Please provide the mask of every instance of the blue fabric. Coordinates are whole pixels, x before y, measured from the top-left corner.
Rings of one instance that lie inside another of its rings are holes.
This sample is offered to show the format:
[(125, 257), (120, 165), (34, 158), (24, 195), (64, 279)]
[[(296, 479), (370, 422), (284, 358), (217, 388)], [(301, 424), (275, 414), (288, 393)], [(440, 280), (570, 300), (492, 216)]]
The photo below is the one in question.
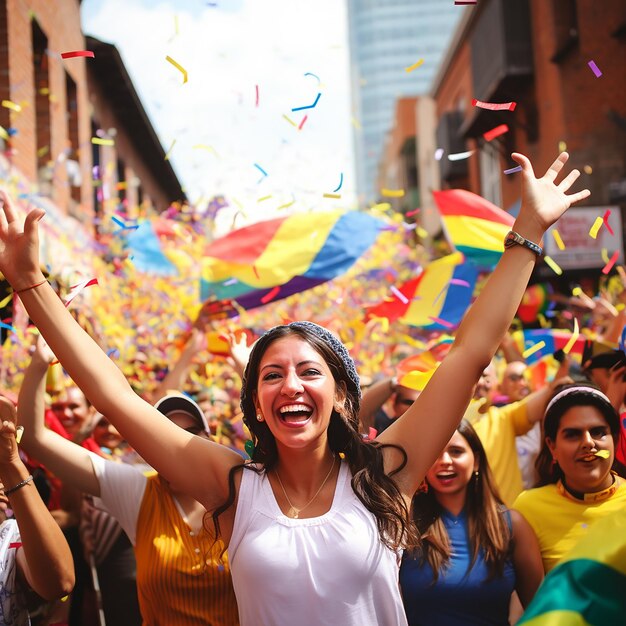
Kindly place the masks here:
[(515, 572), (510, 559), (506, 563), (502, 577), (487, 581), (488, 569), (481, 553), (468, 573), (471, 557), (469, 542), (467, 518), (463, 511), (457, 518), (445, 510), (442, 516), (450, 540), (451, 556), (448, 566), (440, 575), (436, 583), (432, 585), (433, 571), (427, 562), (422, 565), (418, 557), (405, 553), (400, 570), (400, 582), (409, 626), (469, 626), (508, 625), (509, 601), (515, 586)]

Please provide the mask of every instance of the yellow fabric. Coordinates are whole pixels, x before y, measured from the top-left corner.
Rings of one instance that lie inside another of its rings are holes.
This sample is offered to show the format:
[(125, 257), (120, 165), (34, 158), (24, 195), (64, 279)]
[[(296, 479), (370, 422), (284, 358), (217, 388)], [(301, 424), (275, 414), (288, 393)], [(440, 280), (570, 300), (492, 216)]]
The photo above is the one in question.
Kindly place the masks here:
[(481, 402), (472, 402), (464, 417), (470, 421), (482, 443), (501, 498), (507, 506), (511, 506), (515, 499), (523, 490), (523, 481), (516, 454), (515, 437), (524, 434), (529, 431), (532, 426), (528, 420), (526, 402), (522, 401), (499, 407), (490, 406), (485, 412), (481, 412)]
[(544, 614), (540, 615), (531, 620), (524, 623), (524, 626), (591, 626), (580, 614), (574, 611), (562, 610), (557, 610)]
[(194, 534), (181, 516), (168, 488), (164, 485), (158, 475), (149, 476), (137, 523), (137, 532), (135, 549), (137, 565), (137, 585), (140, 608), (144, 626), (181, 626), (238, 625), (238, 612), (227, 559), (225, 554), (223, 566), (218, 560), (223, 545), (219, 542), (212, 546), (212, 540), (206, 532)]
[(598, 503), (587, 503), (575, 501), (560, 494), (554, 484), (526, 491), (519, 496), (513, 506), (522, 514), (532, 527), (538, 539), (546, 573), (553, 569), (567, 553), (571, 551), (595, 522), (626, 506), (626, 483), (622, 483), (609, 499)]

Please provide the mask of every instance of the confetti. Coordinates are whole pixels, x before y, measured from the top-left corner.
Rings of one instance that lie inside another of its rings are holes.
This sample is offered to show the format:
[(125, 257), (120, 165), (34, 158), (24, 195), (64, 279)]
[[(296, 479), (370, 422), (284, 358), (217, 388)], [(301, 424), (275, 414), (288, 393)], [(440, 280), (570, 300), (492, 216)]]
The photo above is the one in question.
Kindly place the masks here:
[(595, 456), (607, 459), (610, 457), (610, 452), (607, 450), (597, 450), (599, 451), (595, 452)]
[(321, 96), (322, 95), (319, 91), (313, 103), (310, 105), (300, 107), (292, 108), (291, 111), (293, 112), (310, 109), (314, 108), (317, 104)]
[(517, 103), (516, 102), (498, 103), (483, 102), (476, 99), (472, 99), (472, 105), (481, 108), (491, 110), (505, 110), (514, 111), (516, 107)]
[(381, 194), (383, 197), (396, 198), (400, 198), (404, 197), (405, 193), (404, 189), (399, 189), (395, 190), (391, 189), (383, 188), (381, 190)]
[(373, 440), (375, 439), (377, 435), (377, 431), (375, 428), (371, 427), (369, 427), (368, 434), (368, 439)]
[(559, 266), (549, 255), (544, 255), (544, 259), (547, 265), (558, 275), (562, 275), (563, 271)]
[(450, 329), (454, 328), (454, 324), (445, 320), (441, 319), (441, 318), (429, 316), (428, 320), (429, 319), (433, 321), (433, 322)]
[(259, 202), (259, 203), (269, 199), (272, 198), (272, 194), (261, 197), (256, 201)]
[(588, 65), (596, 77), (598, 78), (602, 76), (602, 72), (601, 71), (593, 60), (589, 60)]
[(534, 345), (524, 351), (522, 355), (525, 359), (545, 347), (545, 341), (540, 341)]
[(76, 51), (72, 51), (61, 53), (61, 58), (64, 59), (83, 57), (95, 58), (95, 55), (93, 51), (85, 50), (80, 50)]
[(592, 166), (588, 165), (585, 165), (583, 168), (584, 172), (589, 175), (592, 174), (593, 170)]
[(273, 289), (263, 296), (260, 300), (263, 304), (265, 304), (269, 302), (275, 298), (278, 294), (280, 290), (280, 286), (275, 286)]
[(42, 146), (44, 147), (38, 149), (37, 151), (37, 155), (40, 159), (41, 158), (46, 155), (49, 151), (49, 146)]
[(295, 200), (291, 200), (290, 202), (283, 204), (277, 207), (277, 209), (284, 209), (288, 208), (294, 204), (295, 202)]
[(474, 152), (474, 150), (470, 150), (470, 151), (452, 154), (447, 155), (448, 160), (453, 161), (463, 160), (469, 158)]
[(320, 78), (315, 74), (313, 73), (308, 72), (303, 75), (305, 76), (312, 76), (316, 78), (318, 82), (319, 85), (321, 82)]
[(183, 84), (185, 84), (188, 80), (188, 74), (187, 70), (182, 67), (181, 65), (168, 55), (164, 58), (183, 74)]
[(565, 250), (565, 245), (559, 233), (556, 229), (553, 229), (552, 234), (556, 244), (560, 250)]
[(477, 0), (455, 0), (455, 5), (475, 5), (477, 4)]
[(253, 165), (262, 173), (264, 177), (267, 177), (268, 175), (266, 171), (259, 165), (256, 163)]
[(580, 333), (577, 318), (574, 318), (574, 327), (572, 335), (563, 349), (564, 354), (569, 354), (569, 353), (576, 342), (578, 338)]
[(343, 184), (343, 173), (340, 173), (340, 180), (339, 185), (332, 191), (335, 192), (336, 192), (340, 190)]
[(333, 199), (339, 199), (341, 198), (341, 194), (329, 193), (324, 193), (323, 196), (324, 198)]
[(424, 59), (422, 58), (412, 65), (405, 68), (405, 72), (409, 73), (419, 67), (424, 63)]
[(285, 114), (283, 114), (283, 118), (292, 125), (292, 126), (297, 127), (297, 124), (292, 120)]
[(603, 224), (604, 223), (603, 218), (598, 216), (594, 222), (589, 232), (589, 234), (591, 238), (596, 239), (598, 234), (599, 230)]
[(419, 213), (421, 209), (417, 208), (416, 209), (409, 211), (406, 213), (406, 217), (411, 217)]
[(509, 128), (507, 124), (502, 124), (495, 127), (489, 131), (483, 133), (483, 138), (488, 142), (489, 142), (498, 137), (508, 132)]
[(502, 172), (506, 175), (509, 175), (514, 173), (521, 172), (522, 170), (522, 166), (519, 166), (518, 164), (518, 166), (507, 169)]
[(4, 322), (0, 322), (0, 328), (3, 328), (8, 330), (14, 333), (15, 334), (17, 334), (17, 330), (11, 325)]
[(619, 252), (620, 251), (616, 250), (605, 266), (602, 269), (602, 273), (606, 275), (608, 274), (613, 267), (617, 260), (619, 256)]
[(176, 139), (174, 139), (169, 149), (165, 155), (164, 160), (167, 161), (170, 159), (170, 156), (175, 144), (176, 144)]
[(95, 145), (108, 146), (114, 146), (116, 142), (112, 139), (104, 139), (97, 137), (92, 137), (91, 139), (91, 143)]
[(1, 138), (6, 141), (7, 141), (10, 139), (10, 135), (9, 135), (4, 127), (0, 126), (0, 138)]
[(253, 264), (252, 268), (255, 275), (258, 280), (260, 277), (258, 271), (255, 264), (254, 266)]
[(2, 100), (1, 105), (6, 108), (12, 110), (16, 112), (21, 112), (22, 110), (22, 106), (10, 100)]
[(565, 141), (559, 141), (558, 148), (559, 152), (565, 152), (567, 149), (567, 145)]
[(17, 444), (19, 444), (23, 435), (24, 429), (24, 427), (20, 425), (16, 429), (15, 439)]
[(609, 225), (608, 220), (611, 214), (611, 210), (607, 209), (604, 214), (602, 219), (607, 229), (611, 235), (614, 235), (614, 232), (611, 226)]
[(259, 89), (258, 85), (255, 85), (255, 106), (258, 107), (259, 105)]
[(298, 130), (302, 130), (302, 128), (304, 125), (308, 118), (308, 117), (309, 116), (305, 115), (298, 126)]
[(454, 278), (449, 281), (451, 285), (457, 285), (466, 287), (470, 288), (470, 283), (467, 281), (460, 279), (456, 279)]
[(396, 297), (399, 300), (404, 304), (408, 304), (409, 303), (409, 299), (398, 289), (394, 286), (391, 286), (390, 289), (391, 291)]
[(74, 298), (80, 294), (85, 287), (99, 284), (97, 278), (91, 278), (93, 279), (88, 279), (71, 287), (70, 288), (70, 295), (64, 303), (66, 308), (67, 308)]
[(442, 148), (437, 148), (434, 155), (435, 160), (440, 161), (443, 156), (444, 153), (444, 149)]

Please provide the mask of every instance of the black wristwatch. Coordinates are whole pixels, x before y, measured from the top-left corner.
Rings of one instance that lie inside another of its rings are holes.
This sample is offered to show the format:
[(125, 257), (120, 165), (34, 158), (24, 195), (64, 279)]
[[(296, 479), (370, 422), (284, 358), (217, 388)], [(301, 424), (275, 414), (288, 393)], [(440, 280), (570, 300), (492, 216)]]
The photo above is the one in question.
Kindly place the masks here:
[(538, 256), (541, 256), (543, 253), (543, 249), (537, 244), (531, 241), (526, 239), (516, 232), (514, 231), (509, 231), (505, 237), (504, 241), (504, 245), (505, 249), (513, 246), (514, 245), (519, 245), (526, 248), (530, 250)]

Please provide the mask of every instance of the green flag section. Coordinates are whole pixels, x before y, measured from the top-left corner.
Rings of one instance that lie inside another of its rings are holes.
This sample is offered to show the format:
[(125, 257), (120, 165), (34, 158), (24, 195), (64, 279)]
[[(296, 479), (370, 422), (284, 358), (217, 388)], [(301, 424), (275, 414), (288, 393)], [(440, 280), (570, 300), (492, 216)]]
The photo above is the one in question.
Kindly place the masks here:
[(546, 578), (518, 624), (526, 626), (605, 626), (625, 623), (626, 617), (626, 509), (622, 509), (593, 525), (588, 534), (579, 543)]

